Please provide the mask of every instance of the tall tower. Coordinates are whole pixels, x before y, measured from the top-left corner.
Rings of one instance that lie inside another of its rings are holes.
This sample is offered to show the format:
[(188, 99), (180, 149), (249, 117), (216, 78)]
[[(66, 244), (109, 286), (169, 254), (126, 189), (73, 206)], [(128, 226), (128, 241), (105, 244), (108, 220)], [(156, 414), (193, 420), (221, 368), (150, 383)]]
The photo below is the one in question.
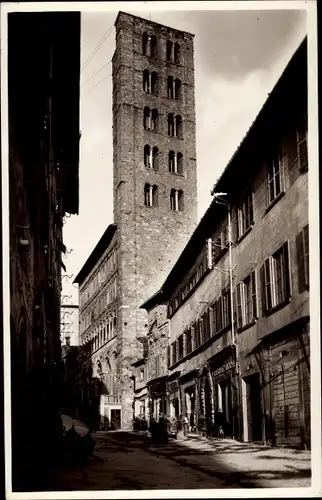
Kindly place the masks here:
[(116, 48), (113, 58), (113, 150), (114, 172), (114, 220), (117, 226), (118, 256), (118, 291), (120, 302), (118, 314), (119, 378), (122, 400), (122, 428), (127, 430), (132, 424), (132, 409), (133, 393), (131, 377), (131, 364), (136, 358), (140, 344), (137, 339), (146, 333), (146, 312), (139, 309), (140, 305), (158, 290), (190, 237), (197, 223), (197, 177), (196, 164), (193, 35), (183, 32), (121, 12), (116, 19)]

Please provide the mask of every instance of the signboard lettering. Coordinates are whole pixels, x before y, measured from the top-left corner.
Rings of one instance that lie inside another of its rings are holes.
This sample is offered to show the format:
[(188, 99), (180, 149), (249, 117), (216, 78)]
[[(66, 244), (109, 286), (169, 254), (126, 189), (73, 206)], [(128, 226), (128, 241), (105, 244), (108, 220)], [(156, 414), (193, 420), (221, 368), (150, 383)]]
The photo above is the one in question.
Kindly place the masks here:
[(235, 366), (235, 362), (231, 361), (216, 370), (213, 372), (213, 376), (216, 376), (227, 371)]

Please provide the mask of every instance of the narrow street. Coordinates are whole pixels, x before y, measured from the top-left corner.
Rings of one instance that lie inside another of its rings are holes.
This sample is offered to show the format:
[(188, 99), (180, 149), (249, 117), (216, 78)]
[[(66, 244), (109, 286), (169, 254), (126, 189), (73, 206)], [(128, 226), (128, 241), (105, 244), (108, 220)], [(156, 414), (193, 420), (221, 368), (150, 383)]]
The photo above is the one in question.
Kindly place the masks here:
[(95, 457), (84, 465), (71, 468), (57, 468), (52, 471), (47, 489), (59, 491), (82, 490), (130, 490), (153, 489), (238, 488), (275, 487), (310, 487), (310, 452), (274, 449), (227, 440), (210, 442), (197, 440), (192, 438), (184, 441), (171, 441), (166, 445), (152, 445), (148, 436), (123, 432), (98, 432), (94, 435), (96, 440)]

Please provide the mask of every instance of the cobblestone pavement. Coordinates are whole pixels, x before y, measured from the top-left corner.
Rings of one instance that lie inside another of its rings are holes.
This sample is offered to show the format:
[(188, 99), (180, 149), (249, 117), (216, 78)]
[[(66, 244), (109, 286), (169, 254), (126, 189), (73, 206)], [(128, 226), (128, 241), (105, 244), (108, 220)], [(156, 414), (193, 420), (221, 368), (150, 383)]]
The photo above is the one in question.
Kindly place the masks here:
[(78, 490), (131, 490), (154, 489), (246, 488), (269, 487), (310, 487), (310, 456), (308, 452), (298, 452), (294, 450), (274, 450), (262, 446), (248, 445), (227, 440), (210, 442), (189, 439), (182, 441), (170, 440), (167, 445), (152, 445), (147, 435), (120, 432), (98, 432), (94, 435), (97, 442), (95, 450), (95, 458), (84, 465), (73, 468), (57, 469), (51, 473), (47, 490), (65, 491)]

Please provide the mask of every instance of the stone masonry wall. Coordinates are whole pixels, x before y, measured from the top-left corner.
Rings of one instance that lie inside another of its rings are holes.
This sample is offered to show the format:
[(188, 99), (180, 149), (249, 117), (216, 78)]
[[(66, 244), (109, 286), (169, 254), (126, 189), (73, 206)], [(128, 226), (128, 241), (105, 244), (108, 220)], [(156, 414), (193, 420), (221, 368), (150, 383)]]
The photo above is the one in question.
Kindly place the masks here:
[[(147, 322), (147, 312), (138, 309), (143, 302), (158, 290), (187, 242), (196, 224), (197, 214), (197, 189), (196, 168), (193, 42), (193, 36), (122, 13), (116, 22), (116, 49), (113, 61), (113, 117), (114, 157), (114, 219), (118, 227), (119, 265), (119, 290), (122, 302), (119, 315), (120, 324), (123, 404), (123, 428), (129, 427), (132, 419), (132, 390), (130, 365), (135, 359), (139, 348), (136, 337), (144, 333)], [(167, 116), (170, 111), (183, 117), (183, 139), (168, 137)], [(166, 43), (168, 39), (178, 40), (181, 46), (182, 64), (178, 65), (166, 62)], [(158, 42), (158, 54), (156, 58), (144, 56), (142, 52), (142, 37), (144, 32), (156, 35)], [(143, 89), (143, 69), (158, 72), (158, 96), (147, 94)], [(159, 110), (158, 132), (144, 130), (143, 111), (145, 106)], [(170, 150), (181, 152), (183, 156), (183, 175), (168, 173), (168, 154)], [(146, 144), (159, 149), (158, 170), (148, 170), (144, 165), (144, 148)], [(158, 207), (145, 207), (144, 202), (144, 183), (158, 185), (159, 199)], [(167, 75), (182, 80), (181, 101), (167, 99)], [(170, 192), (172, 188), (184, 190), (184, 212), (174, 212), (170, 210)]]

